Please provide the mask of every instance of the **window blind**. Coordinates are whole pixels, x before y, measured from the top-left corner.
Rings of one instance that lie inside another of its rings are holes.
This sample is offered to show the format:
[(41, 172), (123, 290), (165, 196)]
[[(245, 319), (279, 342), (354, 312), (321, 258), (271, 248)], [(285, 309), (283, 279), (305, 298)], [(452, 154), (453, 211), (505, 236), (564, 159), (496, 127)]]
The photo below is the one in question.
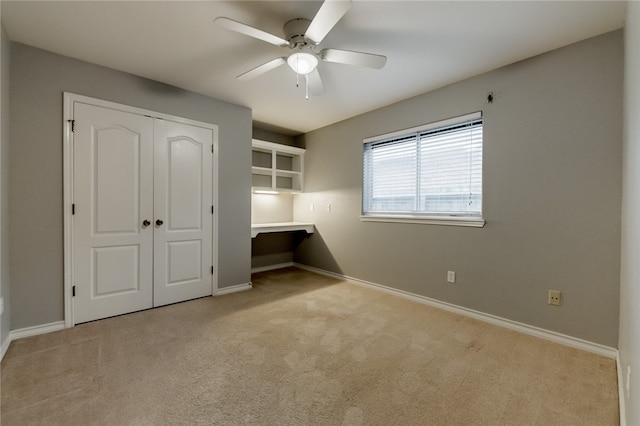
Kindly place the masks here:
[(413, 129), (405, 133), (397, 132), (391, 137), (366, 140), (364, 146), (363, 215), (445, 216), (482, 217), (482, 117), (480, 113), (469, 115)]

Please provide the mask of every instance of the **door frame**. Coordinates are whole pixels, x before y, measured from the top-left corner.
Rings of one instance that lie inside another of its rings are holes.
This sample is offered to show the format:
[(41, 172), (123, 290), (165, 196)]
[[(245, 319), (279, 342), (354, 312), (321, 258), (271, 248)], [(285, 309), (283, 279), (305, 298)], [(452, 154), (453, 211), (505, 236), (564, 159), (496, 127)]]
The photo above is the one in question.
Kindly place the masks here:
[(211, 130), (213, 135), (212, 182), (212, 201), (214, 208), (214, 213), (212, 217), (212, 257), (211, 261), (213, 266), (212, 283), (212, 294), (217, 294), (218, 278), (218, 194), (219, 133), (218, 125), (189, 119), (94, 98), (67, 92), (63, 92), (63, 190), (64, 268), (64, 318), (65, 328), (75, 326), (72, 290), (74, 281), (73, 270), (73, 234), (72, 207), (74, 203), (73, 185), (74, 181), (73, 160), (74, 135), (72, 128), (74, 117), (74, 103), (81, 103), (154, 118), (200, 127)]

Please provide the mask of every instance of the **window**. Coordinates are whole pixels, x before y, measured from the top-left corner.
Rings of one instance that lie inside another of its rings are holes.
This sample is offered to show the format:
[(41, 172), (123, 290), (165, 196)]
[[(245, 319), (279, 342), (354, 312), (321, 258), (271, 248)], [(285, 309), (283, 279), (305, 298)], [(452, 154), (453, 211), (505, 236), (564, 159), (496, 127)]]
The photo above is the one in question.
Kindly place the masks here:
[(364, 140), (363, 220), (413, 221), (474, 226), (483, 226), (482, 211), (482, 161), (483, 127), (482, 116), (480, 112)]

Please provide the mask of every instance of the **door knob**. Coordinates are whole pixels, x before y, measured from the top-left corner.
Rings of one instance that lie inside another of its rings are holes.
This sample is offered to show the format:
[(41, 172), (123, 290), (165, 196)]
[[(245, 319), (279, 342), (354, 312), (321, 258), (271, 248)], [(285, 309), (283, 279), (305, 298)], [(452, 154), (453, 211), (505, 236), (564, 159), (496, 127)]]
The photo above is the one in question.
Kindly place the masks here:
[(152, 223), (149, 220), (145, 219), (142, 223), (143, 226), (146, 227), (150, 225)]
[(157, 220), (155, 221), (157, 222), (155, 222), (157, 226), (159, 226), (163, 225), (163, 221), (159, 219)]

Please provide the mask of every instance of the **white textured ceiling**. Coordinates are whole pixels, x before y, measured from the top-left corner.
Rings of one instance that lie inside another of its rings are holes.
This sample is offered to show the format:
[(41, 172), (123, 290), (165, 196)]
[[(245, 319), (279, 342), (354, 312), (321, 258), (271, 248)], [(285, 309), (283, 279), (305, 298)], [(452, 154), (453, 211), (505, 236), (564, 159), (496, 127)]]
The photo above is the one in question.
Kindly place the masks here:
[(389, 58), (382, 71), (322, 62), (319, 67), (326, 90), (325, 95), (305, 100), (303, 87), (296, 88), (296, 76), (286, 65), (248, 81), (237, 81), (236, 76), (271, 59), (285, 55), (289, 51), (213, 25), (215, 17), (226, 16), (282, 37), (282, 25), (293, 17), (312, 19), (321, 5), (320, 1), (140, 1), (70, 1), (1, 1), (2, 22), (11, 40), (155, 80), (251, 108), (256, 122), (293, 134), (310, 131), (342, 120), (544, 52), (623, 27), (626, 3), (621, 1), (443, 1), (357, 1), (319, 46), (383, 54)]

